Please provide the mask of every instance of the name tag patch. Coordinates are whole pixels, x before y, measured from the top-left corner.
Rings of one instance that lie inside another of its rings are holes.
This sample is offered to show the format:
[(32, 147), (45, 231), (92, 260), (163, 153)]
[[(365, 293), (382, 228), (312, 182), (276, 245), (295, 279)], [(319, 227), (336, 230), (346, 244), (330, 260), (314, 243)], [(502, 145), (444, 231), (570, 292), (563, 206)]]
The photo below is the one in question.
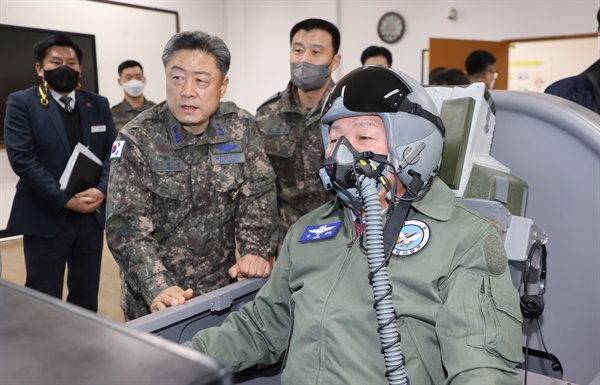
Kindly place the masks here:
[(333, 238), (340, 228), (342, 223), (341, 221), (327, 224), (308, 226), (298, 242), (302, 243), (322, 240), (329, 239)]
[(289, 135), (290, 131), (289, 127), (270, 127), (265, 130), (265, 135)]
[(230, 141), (228, 142), (211, 146), (211, 160), (213, 165), (217, 165), (237, 163), (245, 163), (245, 155), (243, 146), (241, 141)]
[(401, 257), (413, 255), (422, 250), (428, 243), (430, 239), (430, 230), (427, 224), (419, 220), (407, 220), (403, 226), (392, 251), (392, 254)]
[(92, 125), (91, 128), (91, 132), (94, 133), (106, 132), (106, 126), (104, 125)]
[(154, 172), (159, 171), (184, 171), (185, 169), (184, 165), (181, 160), (177, 159), (171, 159), (167, 160), (161, 160), (153, 161), (150, 169)]

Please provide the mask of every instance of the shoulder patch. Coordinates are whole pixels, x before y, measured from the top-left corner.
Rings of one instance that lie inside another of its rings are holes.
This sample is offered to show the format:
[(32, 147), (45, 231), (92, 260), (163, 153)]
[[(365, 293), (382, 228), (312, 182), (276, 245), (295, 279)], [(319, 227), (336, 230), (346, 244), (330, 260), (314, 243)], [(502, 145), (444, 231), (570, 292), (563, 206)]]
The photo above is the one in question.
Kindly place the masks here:
[(271, 102), (280, 98), (282, 94), (282, 92), (281, 91), (271, 96), (262, 103), (257, 109), (257, 111), (261, 109), (262, 107)]
[(111, 151), (110, 159), (117, 158), (121, 158), (123, 149), (124, 148), (125, 140), (115, 140), (113, 144)]

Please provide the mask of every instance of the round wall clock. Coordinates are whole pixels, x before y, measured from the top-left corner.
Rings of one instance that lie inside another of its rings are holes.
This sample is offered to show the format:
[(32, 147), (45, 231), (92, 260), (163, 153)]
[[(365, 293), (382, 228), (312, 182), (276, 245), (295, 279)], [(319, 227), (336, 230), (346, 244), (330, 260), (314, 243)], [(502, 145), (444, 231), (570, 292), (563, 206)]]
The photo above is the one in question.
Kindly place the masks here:
[(384, 42), (389, 43), (394, 43), (400, 40), (404, 32), (405, 27), (403, 19), (401, 15), (395, 12), (387, 12), (380, 18), (377, 24), (377, 31), (379, 36)]

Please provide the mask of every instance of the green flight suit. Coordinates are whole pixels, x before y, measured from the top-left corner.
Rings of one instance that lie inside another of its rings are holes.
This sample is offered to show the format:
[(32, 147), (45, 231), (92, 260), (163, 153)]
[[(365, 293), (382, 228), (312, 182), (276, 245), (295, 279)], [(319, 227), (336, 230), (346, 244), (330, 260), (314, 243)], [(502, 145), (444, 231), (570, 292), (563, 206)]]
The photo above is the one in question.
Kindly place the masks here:
[[(397, 324), (401, 339), (401, 348), (406, 360), (406, 372), (411, 384), (474, 384), (521, 384), (521, 376), (515, 368), (523, 359), (521, 344), (521, 316), (517, 289), (512, 284), (506, 256), (498, 231), (489, 223), (463, 206), (445, 184), (438, 179), (423, 199), (414, 203), (403, 228), (405, 252), (403, 256), (393, 255), (386, 269), (393, 289), (392, 302), (398, 317)], [(303, 217), (290, 229), (271, 277), (253, 301), (229, 316), (220, 328), (210, 328), (197, 333), (192, 340), (193, 347), (240, 370), (258, 363), (268, 364), (277, 362), (286, 351), (281, 378), (282, 384), (387, 384), (372, 291), (368, 281), (369, 268), (366, 254), (361, 248), (361, 237), (357, 238), (351, 212), (339, 199), (323, 206)], [(420, 225), (423, 231), (418, 238), (408, 231), (408, 220)], [(315, 237), (313, 229), (336, 227), (339, 222), (339, 229)]]

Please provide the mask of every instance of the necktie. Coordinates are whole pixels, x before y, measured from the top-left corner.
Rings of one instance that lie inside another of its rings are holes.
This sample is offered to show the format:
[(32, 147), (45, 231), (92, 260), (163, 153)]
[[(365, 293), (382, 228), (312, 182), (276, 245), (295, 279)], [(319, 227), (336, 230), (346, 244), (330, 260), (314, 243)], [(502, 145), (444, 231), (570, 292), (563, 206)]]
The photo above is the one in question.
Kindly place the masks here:
[(65, 106), (64, 108), (69, 112), (70, 112), (73, 110), (73, 106), (71, 105), (72, 99), (72, 98), (68, 96), (64, 96), (59, 99)]
[(361, 228), (360, 222), (358, 218), (356, 218), (354, 222), (355, 227), (357, 235), (358, 236), (360, 236), (361, 232), (366, 229), (366, 223), (363, 223), (363, 225)]

